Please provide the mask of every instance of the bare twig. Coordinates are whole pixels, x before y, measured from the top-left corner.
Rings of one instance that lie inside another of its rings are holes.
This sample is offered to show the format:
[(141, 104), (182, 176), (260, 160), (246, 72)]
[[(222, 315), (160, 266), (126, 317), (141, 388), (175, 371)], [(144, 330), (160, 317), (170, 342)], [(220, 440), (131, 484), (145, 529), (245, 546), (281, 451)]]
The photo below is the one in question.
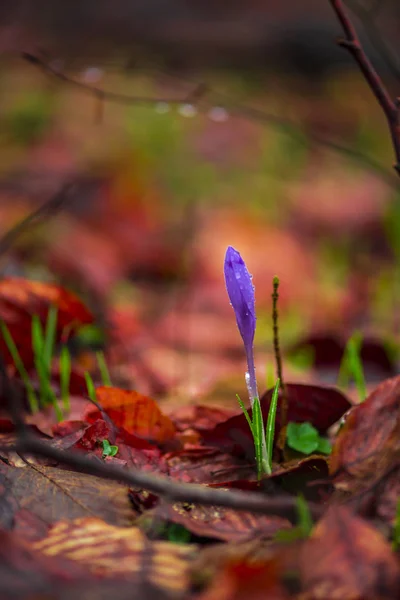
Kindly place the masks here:
[(377, 9), (382, 5), (381, 0), (380, 1), (379, 5), (373, 5), (367, 8), (359, 3), (352, 0), (346, 0), (346, 4), (350, 7), (351, 11), (360, 19), (369, 38), (375, 49), (383, 60), (393, 77), (399, 81), (400, 81), (400, 69), (399, 62), (394, 55), (391, 48), (387, 44), (380, 33), (376, 23), (376, 15)]
[(183, 97), (175, 98), (136, 96), (121, 94), (103, 90), (86, 84), (69, 77), (61, 71), (53, 67), (39, 57), (28, 53), (23, 53), (22, 58), (38, 68), (48, 75), (56, 78), (65, 84), (76, 88), (97, 100), (97, 108), (102, 106), (104, 101), (116, 102), (125, 105), (151, 104), (164, 103), (172, 105), (180, 105), (190, 103), (196, 103), (206, 95), (211, 95), (216, 105), (225, 107), (230, 113), (246, 119), (270, 125), (290, 136), (303, 146), (308, 146), (310, 141), (338, 153), (348, 157), (365, 169), (372, 170), (391, 187), (398, 189), (398, 180), (390, 174), (386, 168), (367, 155), (352, 148), (314, 133), (304, 133), (294, 121), (258, 109), (253, 107), (234, 102), (226, 95), (215, 91), (204, 84), (196, 84), (192, 82), (194, 87), (193, 91)]
[(345, 6), (342, 0), (329, 0), (332, 7), (344, 31), (345, 37), (337, 42), (349, 51), (358, 65), (365, 79), (376, 98), (384, 113), (387, 120), (396, 159), (394, 168), (400, 177), (400, 137), (399, 106), (398, 99), (393, 100), (378, 74), (366, 54), (361, 44), (354, 26), (351, 21)]
[[(296, 523), (297, 515), (296, 509), (297, 503), (296, 498), (289, 496), (267, 497), (261, 493), (256, 493), (220, 490), (196, 484), (186, 484), (177, 482), (158, 475), (152, 475), (138, 470), (126, 469), (90, 459), (81, 453), (61, 451), (38, 439), (25, 433), (19, 440), (16, 447), (17, 452), (24, 454), (28, 453), (49, 458), (96, 476), (125, 483), (130, 486), (147, 490), (163, 497), (168, 502), (184, 502), (222, 506), (236, 510), (247, 511), (262, 514), (273, 514), (287, 518)], [(312, 514), (315, 519), (319, 518), (324, 511), (324, 507), (310, 502), (308, 505)]]
[(36, 210), (23, 219), (3, 236), (0, 240), (0, 255), (8, 251), (17, 238), (26, 231), (27, 228), (37, 221), (56, 213), (61, 209), (66, 200), (67, 196), (73, 185), (72, 183), (66, 183), (55, 195), (45, 202)]

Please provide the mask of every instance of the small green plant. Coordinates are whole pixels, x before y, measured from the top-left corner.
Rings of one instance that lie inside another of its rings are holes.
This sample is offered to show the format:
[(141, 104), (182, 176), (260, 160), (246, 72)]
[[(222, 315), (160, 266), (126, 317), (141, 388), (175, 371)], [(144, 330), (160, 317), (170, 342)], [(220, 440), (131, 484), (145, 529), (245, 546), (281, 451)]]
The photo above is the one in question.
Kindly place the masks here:
[(187, 528), (180, 524), (176, 523), (172, 523), (166, 527), (166, 536), (169, 542), (179, 544), (185, 544), (189, 543), (192, 538), (192, 534)]
[(51, 370), (54, 351), (56, 338), (57, 318), (57, 308), (53, 306), (49, 309), (44, 332), (38, 315), (34, 315), (32, 319), (32, 344), (34, 356), (34, 362), (39, 381), (39, 390), (40, 404), (43, 406), (53, 405), (58, 420), (60, 421), (64, 418), (58, 403), (58, 401), (51, 385)]
[(317, 429), (307, 422), (299, 423), (289, 422), (287, 428), (287, 445), (292, 449), (307, 455), (316, 452), (320, 452), (324, 454), (330, 454), (331, 450), (331, 445), (328, 439), (321, 437)]
[(365, 379), (363, 366), (361, 358), (361, 351), (363, 339), (361, 332), (355, 332), (348, 340), (344, 353), (338, 376), (338, 385), (341, 387), (346, 387), (351, 379), (354, 380), (359, 396), (360, 402), (364, 401), (367, 395)]
[(57, 325), (57, 316), (58, 312), (56, 307), (53, 306), (49, 309), (44, 330), (38, 315), (32, 316), (31, 331), (33, 356), (33, 360), (39, 383), (39, 399), (37, 396), (31, 379), (25, 366), (12, 336), (5, 322), (0, 320), (0, 325), (1, 333), (19, 374), (25, 386), (31, 412), (34, 413), (38, 411), (40, 407), (44, 407), (52, 405), (56, 414), (58, 420), (63, 420), (63, 414), (58, 403), (58, 401), (51, 384), (51, 369), (55, 348)]
[(399, 549), (400, 545), (400, 498), (397, 502), (396, 513), (393, 530), (392, 550), (396, 551)]
[(32, 413), (36, 413), (39, 409), (39, 403), (31, 380), (22, 360), (13, 338), (5, 322), (1, 319), (0, 323), (0, 327), (3, 338), (19, 375), (24, 384), (26, 389), (29, 406)]
[(118, 446), (114, 445), (111, 445), (109, 441), (105, 439), (102, 442), (103, 449), (102, 458), (109, 457), (114, 457), (118, 452)]

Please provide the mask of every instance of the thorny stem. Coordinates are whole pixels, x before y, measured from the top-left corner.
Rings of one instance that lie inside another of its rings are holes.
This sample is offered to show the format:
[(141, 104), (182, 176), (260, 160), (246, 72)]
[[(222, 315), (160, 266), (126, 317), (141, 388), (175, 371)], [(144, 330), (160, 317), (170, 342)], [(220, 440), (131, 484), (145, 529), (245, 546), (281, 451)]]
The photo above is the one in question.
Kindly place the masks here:
[(376, 98), (384, 113), (387, 120), (396, 159), (394, 168), (400, 177), (400, 130), (399, 109), (398, 102), (392, 99), (389, 93), (365, 52), (361, 44), (355, 28), (352, 23), (342, 0), (329, 0), (332, 7), (344, 31), (345, 38), (338, 40), (339, 45), (347, 49), (357, 63), (365, 79)]
[(273, 335), (273, 344), (276, 367), (276, 375), (280, 382), (281, 396), (280, 410), (281, 420), (281, 429), (277, 445), (281, 451), (285, 445), (287, 420), (288, 418), (288, 400), (282, 372), (282, 362), (279, 338), (279, 318), (278, 314), (279, 284), (279, 278), (275, 276), (273, 280), (272, 307)]
[(282, 370), (282, 363), (280, 350), (279, 337), (278, 307), (279, 291), (279, 278), (275, 276), (273, 279), (272, 308), (273, 334), (273, 343), (276, 366), (276, 375), (279, 379), (281, 383), (281, 386), (283, 386)]

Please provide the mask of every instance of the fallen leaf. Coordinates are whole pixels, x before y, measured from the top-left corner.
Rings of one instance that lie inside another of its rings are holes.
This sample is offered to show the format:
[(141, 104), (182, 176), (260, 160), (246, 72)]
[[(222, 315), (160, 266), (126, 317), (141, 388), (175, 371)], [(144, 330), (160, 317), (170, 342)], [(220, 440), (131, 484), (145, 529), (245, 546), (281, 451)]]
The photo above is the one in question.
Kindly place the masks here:
[(236, 414), (235, 410), (220, 407), (197, 405), (186, 405), (176, 408), (171, 416), (171, 418), (178, 430), (183, 432), (188, 429), (192, 429), (198, 431), (207, 430), (221, 422), (225, 421)]
[(0, 599), (21, 599), (45, 598), (49, 600), (65, 599), (68, 588), (75, 589), (76, 597), (84, 599), (85, 597), (78, 592), (84, 589), (76, 584), (89, 581), (84, 568), (79, 563), (46, 557), (32, 548), (27, 541), (10, 532), (0, 531)]
[(354, 515), (345, 506), (332, 506), (314, 529), (310, 538), (305, 541), (300, 552), (299, 560), (301, 580), (305, 596), (314, 600), (325, 600), (329, 598), (372, 600), (395, 598), (400, 594), (400, 573), (397, 560), (389, 545), (382, 535), (366, 521)]
[(159, 449), (155, 446), (143, 439), (128, 433), (122, 428), (115, 432), (115, 428), (100, 418), (84, 430), (80, 438), (76, 440), (71, 447), (76, 450), (82, 450), (101, 459), (103, 455), (103, 440), (108, 440), (117, 446), (118, 450), (117, 454), (112, 462), (121, 461), (126, 466), (144, 471), (167, 474), (168, 470), (166, 462)]
[[(154, 400), (135, 391), (128, 391), (117, 388), (103, 386), (96, 388), (97, 400), (105, 412), (117, 427), (122, 427), (130, 434), (161, 444), (171, 441), (175, 436), (176, 431), (171, 419), (163, 414)], [(100, 411), (94, 407), (89, 407), (85, 414), (85, 419), (89, 424), (102, 417)]]
[(144, 516), (140, 517), (138, 523), (143, 522), (146, 527), (152, 528), (153, 518), (157, 528), (162, 520), (180, 524), (198, 536), (212, 538), (225, 541), (242, 542), (257, 537), (265, 539), (272, 539), (278, 530), (291, 527), (290, 522), (282, 517), (257, 515), (242, 511), (236, 511), (223, 507), (205, 506), (189, 503), (183, 503), (167, 504), (163, 502), (150, 512), (145, 513)]
[[(2, 508), (0, 515), (0, 525), (6, 529), (12, 529), (28, 538), (28, 529), (30, 538), (44, 537), (49, 526), (62, 519), (73, 519), (85, 516), (97, 516), (111, 524), (124, 526), (131, 525), (134, 515), (129, 499), (127, 488), (120, 484), (89, 475), (55, 468), (30, 464), (24, 467), (10, 467), (0, 462), (0, 500)], [(27, 520), (31, 523), (28, 528)]]
[(239, 479), (256, 477), (256, 471), (255, 464), (250, 464), (244, 460), (222, 452), (214, 448), (198, 447), (165, 454), (164, 458), (167, 465), (170, 477), (177, 480), (188, 483), (203, 483), (207, 484), (225, 481), (227, 478), (232, 479), (238, 478)]
[(160, 589), (175, 598), (181, 598), (188, 591), (190, 582), (189, 573), (190, 561), (194, 558), (196, 547), (186, 546), (164, 542), (150, 542), (137, 527), (124, 528), (116, 527), (94, 518), (85, 518), (72, 521), (62, 521), (54, 525), (46, 537), (32, 545), (34, 551), (48, 557), (61, 557), (66, 558), (84, 567), (90, 575), (104, 579), (128, 579), (132, 585), (132, 597), (143, 598), (148, 597), (144, 593), (145, 588), (137, 590), (135, 586), (147, 584), (149, 588)]
[(208, 589), (199, 596), (197, 600), (244, 600), (265, 600), (269, 598), (276, 600), (287, 600), (291, 597), (285, 589), (282, 583), (282, 569), (279, 558), (273, 557), (267, 561), (257, 561), (244, 559), (241, 561), (232, 560), (220, 568), (216, 574)]
[(335, 486), (342, 492), (355, 493), (362, 493), (387, 474), (399, 462), (400, 456), (400, 376), (382, 382), (362, 404), (353, 407), (335, 440), (330, 461), (330, 472), (334, 479)]

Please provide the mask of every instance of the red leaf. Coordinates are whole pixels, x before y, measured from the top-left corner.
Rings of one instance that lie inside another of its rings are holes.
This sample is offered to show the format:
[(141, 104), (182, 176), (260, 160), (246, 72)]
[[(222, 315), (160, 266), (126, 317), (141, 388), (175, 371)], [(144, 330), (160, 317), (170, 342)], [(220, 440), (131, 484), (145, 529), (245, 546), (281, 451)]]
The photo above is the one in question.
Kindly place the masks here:
[(169, 453), (164, 456), (169, 469), (169, 475), (173, 478), (188, 483), (206, 483), (208, 484), (235, 478), (242, 479), (246, 477), (256, 477), (256, 471), (254, 465), (250, 465), (245, 461), (229, 454), (223, 453), (214, 448), (199, 447), (191, 449)]
[(214, 538), (226, 541), (242, 542), (257, 536), (272, 539), (280, 529), (290, 527), (289, 521), (281, 517), (271, 516), (255, 515), (244, 511), (240, 512), (222, 507), (197, 505), (188, 503), (181, 503), (169, 504), (163, 503), (155, 509), (156, 521), (160, 518), (185, 526), (188, 530), (197, 535)]

